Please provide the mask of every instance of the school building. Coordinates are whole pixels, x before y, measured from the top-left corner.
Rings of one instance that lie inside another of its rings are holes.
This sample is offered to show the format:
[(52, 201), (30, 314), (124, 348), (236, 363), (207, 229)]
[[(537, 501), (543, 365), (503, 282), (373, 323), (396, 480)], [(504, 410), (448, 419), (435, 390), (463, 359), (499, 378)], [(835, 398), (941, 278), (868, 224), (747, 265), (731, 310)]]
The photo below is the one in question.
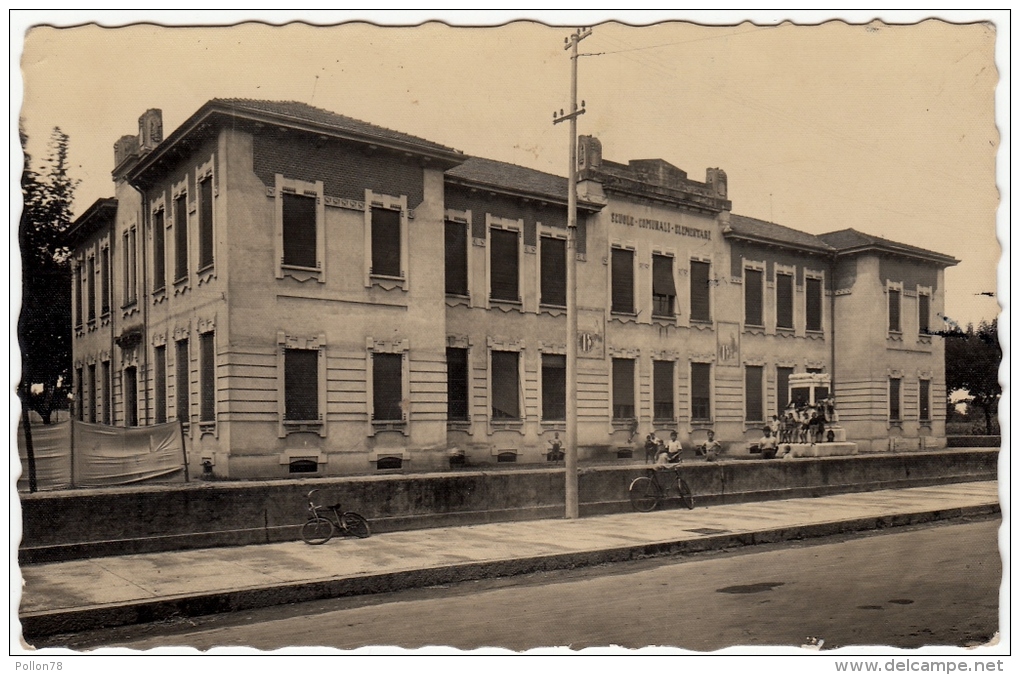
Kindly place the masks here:
[[(137, 132), (114, 143), (113, 197), (96, 201), (72, 226), (75, 415), (85, 422), (122, 426), (182, 422), (192, 465), (207, 464), (217, 475), (238, 478), (361, 474), (398, 469), (420, 471), (447, 468), (450, 463), (545, 462), (550, 441), (565, 430), (567, 179), (463, 153), (443, 145), (296, 102), (214, 99), (164, 138), (160, 110), (145, 111)], [(945, 382), (940, 319), (944, 310), (944, 269), (959, 262), (950, 256), (847, 229), (818, 236), (733, 213), (725, 171), (709, 167), (702, 182), (662, 159), (609, 161), (596, 137), (579, 139), (578, 210), (578, 438), (580, 459), (626, 457), (646, 433), (677, 430), (686, 446), (712, 429), (733, 455), (744, 454), (768, 418), (787, 406), (791, 374), (828, 373), (847, 438), (865, 452), (945, 446)]]

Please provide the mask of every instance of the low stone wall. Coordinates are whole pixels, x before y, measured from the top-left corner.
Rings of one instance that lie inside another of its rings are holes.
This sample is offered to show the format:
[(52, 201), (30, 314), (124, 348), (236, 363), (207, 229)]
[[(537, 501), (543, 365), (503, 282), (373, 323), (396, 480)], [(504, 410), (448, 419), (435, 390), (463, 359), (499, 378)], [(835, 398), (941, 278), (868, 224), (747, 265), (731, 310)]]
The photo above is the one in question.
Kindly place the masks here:
[[(23, 536), (19, 552), (22, 563), (163, 550), (254, 544), (296, 539), (306, 515), (306, 493), (316, 487), (320, 504), (336, 502), (367, 517), (376, 532), (501, 521), (562, 517), (564, 509), (564, 468), (551, 468), (504, 470), (453, 470), (443, 473), (249, 482), (194, 482), (183, 485), (96, 489), (22, 495)], [(701, 505), (768, 500), (931, 484), (996, 479), (998, 451), (993, 448), (859, 456), (751, 461), (690, 462), (684, 466), (685, 476)], [(578, 481), (581, 516), (629, 510), (628, 484), (648, 468), (637, 461), (626, 464), (583, 468)]]

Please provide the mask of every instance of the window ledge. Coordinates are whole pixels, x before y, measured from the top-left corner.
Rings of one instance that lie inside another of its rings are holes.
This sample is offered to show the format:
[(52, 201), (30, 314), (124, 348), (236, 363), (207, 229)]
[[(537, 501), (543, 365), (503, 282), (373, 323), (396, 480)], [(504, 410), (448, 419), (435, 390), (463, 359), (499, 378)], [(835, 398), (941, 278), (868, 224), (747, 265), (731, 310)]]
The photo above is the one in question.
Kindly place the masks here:
[(381, 275), (370, 275), (369, 280), (369, 286), (381, 288), (386, 291), (399, 290), (406, 291), (406, 279), (402, 277), (387, 276)]
[(209, 284), (212, 280), (216, 279), (216, 274), (213, 265), (209, 265), (197, 272), (198, 278), (198, 285)]
[(186, 277), (174, 281), (174, 295), (181, 295), (186, 293), (190, 288), (189, 279)]
[(371, 420), (371, 436), (383, 432), (398, 432), (406, 436), (408, 435), (408, 425), (406, 421), (402, 420)]
[(542, 420), (541, 425), (544, 431), (566, 431), (566, 421), (561, 419), (562, 420)]
[(405, 281), (405, 275), (402, 274), (398, 275), (392, 275), (370, 272), (369, 276), (373, 279), (378, 279), (400, 281)]
[(153, 304), (159, 304), (167, 300), (165, 285), (163, 288), (157, 289), (153, 291)]
[(322, 282), (322, 269), (318, 267), (307, 267), (292, 265), (281, 264), (278, 278), (289, 277), (301, 283), (311, 280)]
[(199, 422), (199, 438), (208, 434), (208, 435), (217, 436), (217, 425), (215, 421), (205, 421), (203, 422)]
[(522, 301), (518, 300), (515, 301), (490, 298), (490, 309), (497, 309), (504, 312), (512, 312), (514, 311), (523, 313), (523, 305)]
[(708, 320), (690, 319), (689, 326), (693, 328), (700, 330), (714, 330), (714, 321)]
[(677, 425), (677, 420), (673, 417), (668, 418), (654, 418), (652, 422), (654, 428), (658, 428), (665, 427), (673, 427)]
[(286, 434), (295, 433), (321, 433), (324, 427), (323, 420), (283, 420), (282, 425), (283, 429)]
[(523, 432), (524, 421), (521, 419), (508, 420), (510, 419), (490, 419), (490, 426), (493, 431), (508, 430)]
[(806, 331), (805, 336), (810, 339), (819, 339), (824, 340), (825, 336), (824, 331), (816, 331), (812, 330), (810, 331)]
[(902, 430), (903, 424), (903, 420), (889, 420), (888, 425), (889, 428), (898, 428)]
[(470, 431), (471, 427), (471, 423), (470, 420), (447, 420), (447, 427), (448, 431)]
[(749, 326), (745, 325), (743, 329), (743, 333), (754, 335), (760, 335), (764, 336), (766, 334), (764, 326)]
[(634, 418), (615, 418), (610, 421), (614, 430), (627, 430), (631, 429), (634, 424)]

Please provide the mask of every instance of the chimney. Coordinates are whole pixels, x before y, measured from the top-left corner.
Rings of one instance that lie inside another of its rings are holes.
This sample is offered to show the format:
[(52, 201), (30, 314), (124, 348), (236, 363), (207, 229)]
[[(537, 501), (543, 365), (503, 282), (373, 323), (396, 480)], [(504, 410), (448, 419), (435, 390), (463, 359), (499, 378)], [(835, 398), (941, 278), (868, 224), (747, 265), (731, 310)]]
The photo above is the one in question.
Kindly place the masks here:
[(133, 135), (122, 136), (114, 145), (115, 159), (114, 168), (120, 167), (129, 159), (137, 157), (138, 153), (138, 137)]
[(160, 109), (148, 109), (139, 119), (139, 134), (138, 139), (140, 154), (144, 155), (154, 149), (163, 139), (163, 135), (162, 114)]

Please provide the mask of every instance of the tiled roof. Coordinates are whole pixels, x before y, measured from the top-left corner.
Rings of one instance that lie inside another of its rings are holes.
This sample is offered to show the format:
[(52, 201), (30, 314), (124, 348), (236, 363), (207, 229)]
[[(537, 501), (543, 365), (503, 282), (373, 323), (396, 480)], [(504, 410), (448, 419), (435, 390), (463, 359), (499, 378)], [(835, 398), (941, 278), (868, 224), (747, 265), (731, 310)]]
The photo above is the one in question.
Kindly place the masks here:
[(821, 239), (837, 250), (841, 251), (860, 248), (876, 248), (898, 253), (912, 254), (921, 257), (938, 260), (952, 264), (956, 264), (957, 260), (951, 256), (941, 253), (867, 234), (850, 228), (819, 235)]
[(774, 223), (731, 213), (729, 225), (733, 233), (755, 239), (764, 240), (797, 247), (833, 252), (836, 250), (828, 243), (817, 236)]
[(459, 151), (449, 147), (421, 138), (362, 121), (303, 103), (294, 101), (276, 101), (230, 98), (218, 98), (210, 100), (207, 105), (226, 107), (235, 110), (269, 114), (329, 127), (338, 131), (345, 132), (416, 146), (423, 149), (447, 153)]
[(568, 180), (563, 177), (512, 164), (479, 157), (470, 157), (462, 164), (447, 171), (446, 175), (452, 178), (539, 196), (543, 196), (560, 201), (566, 201), (567, 195)]

